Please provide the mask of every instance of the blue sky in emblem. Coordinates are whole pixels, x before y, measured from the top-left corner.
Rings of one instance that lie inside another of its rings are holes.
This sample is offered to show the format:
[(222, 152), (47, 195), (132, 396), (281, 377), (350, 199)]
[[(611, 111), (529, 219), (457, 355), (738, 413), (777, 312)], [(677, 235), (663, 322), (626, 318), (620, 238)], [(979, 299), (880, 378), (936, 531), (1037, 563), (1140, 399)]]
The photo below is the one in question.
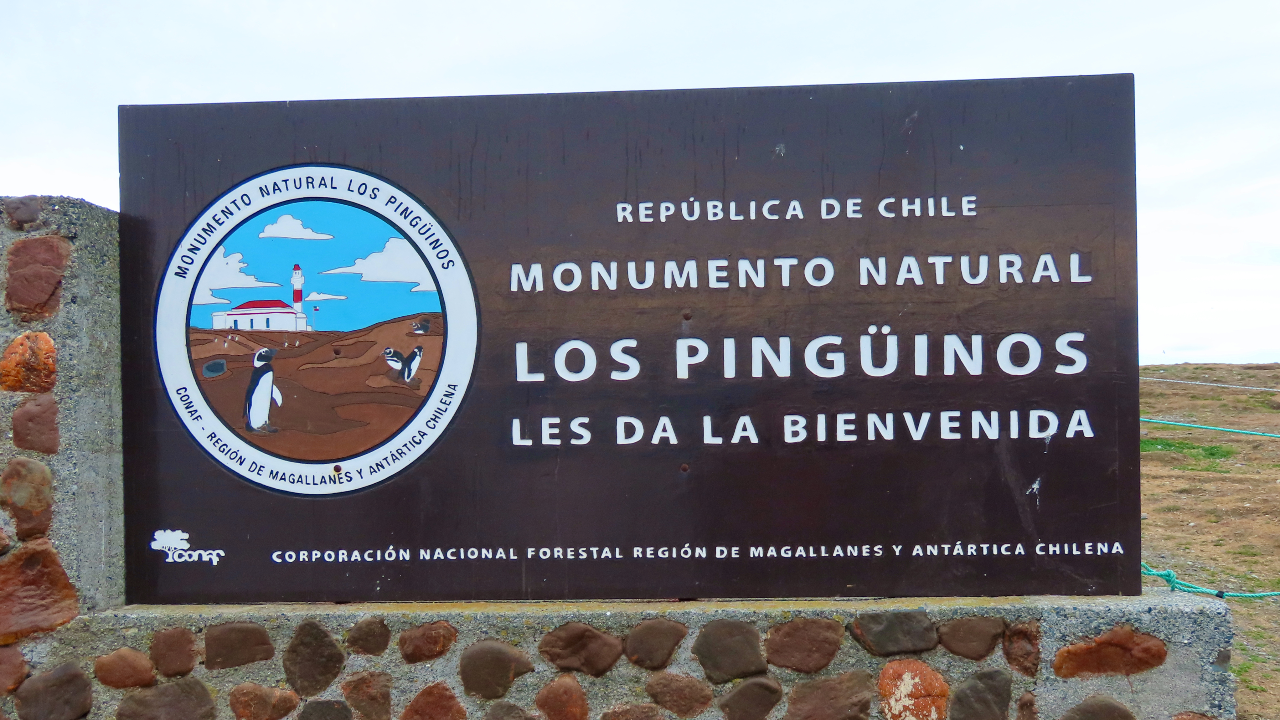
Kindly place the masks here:
[(323, 200), (307, 200), (273, 207), (236, 228), (219, 247), (215, 248), (198, 281), (190, 311), (191, 326), (211, 329), (213, 312), (227, 311), (251, 300), (279, 300), (292, 305), (293, 289), (291, 282), (293, 264), (300, 264), (303, 275), (303, 308), (314, 331), (352, 331), (404, 315), (440, 311), (439, 297), (430, 270), (397, 229), (381, 218), (359, 207)]

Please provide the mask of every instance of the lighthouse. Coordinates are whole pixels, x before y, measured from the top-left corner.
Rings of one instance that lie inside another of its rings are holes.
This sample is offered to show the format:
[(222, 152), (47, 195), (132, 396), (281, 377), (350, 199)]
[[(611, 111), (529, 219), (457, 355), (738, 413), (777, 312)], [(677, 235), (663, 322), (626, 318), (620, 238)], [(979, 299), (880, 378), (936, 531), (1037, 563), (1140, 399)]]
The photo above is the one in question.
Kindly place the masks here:
[(303, 275), (299, 265), (295, 264), (293, 268), (291, 282), (293, 289), (293, 306), (296, 313), (303, 314), (303, 299), (302, 288), (304, 281)]

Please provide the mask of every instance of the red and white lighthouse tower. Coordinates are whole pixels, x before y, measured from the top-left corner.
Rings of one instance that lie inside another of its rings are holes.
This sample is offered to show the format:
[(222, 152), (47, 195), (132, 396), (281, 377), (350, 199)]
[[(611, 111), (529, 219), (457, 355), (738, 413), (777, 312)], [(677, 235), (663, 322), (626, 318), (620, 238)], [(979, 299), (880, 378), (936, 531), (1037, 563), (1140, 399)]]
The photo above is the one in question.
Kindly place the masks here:
[(291, 282), (293, 289), (293, 306), (296, 313), (303, 314), (303, 299), (302, 288), (304, 281), (303, 275), (299, 265), (295, 264), (293, 267)]

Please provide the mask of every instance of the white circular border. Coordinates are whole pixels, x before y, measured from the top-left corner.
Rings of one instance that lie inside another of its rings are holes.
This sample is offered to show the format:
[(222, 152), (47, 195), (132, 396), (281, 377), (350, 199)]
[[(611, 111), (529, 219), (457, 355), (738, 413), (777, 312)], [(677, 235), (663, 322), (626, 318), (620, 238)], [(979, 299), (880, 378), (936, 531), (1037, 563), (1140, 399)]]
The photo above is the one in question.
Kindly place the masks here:
[[(179, 418), (203, 450), (240, 477), (267, 488), (297, 495), (328, 495), (356, 491), (392, 479), (430, 449), (452, 421), (469, 386), (477, 354), (478, 316), (474, 287), (460, 251), (438, 220), (411, 195), (383, 179), (350, 168), (324, 165), (300, 165), (276, 170), (243, 182), (212, 203), (190, 227), (168, 263), (158, 296), (155, 330), (156, 352), (165, 391)], [(271, 207), (304, 199), (337, 200), (361, 207), (391, 224), (422, 253), (434, 274), (447, 318), (444, 355), (435, 383), (412, 419), (398, 433), (375, 448), (342, 461), (312, 462), (280, 458), (249, 444), (217, 416), (200, 392), (188, 351), (188, 313), (196, 281), (217, 246), (247, 219)], [(341, 464), (343, 474), (335, 479), (333, 465)], [(188, 400), (180, 400), (179, 389), (185, 389)], [(357, 192), (363, 183), (365, 194)]]

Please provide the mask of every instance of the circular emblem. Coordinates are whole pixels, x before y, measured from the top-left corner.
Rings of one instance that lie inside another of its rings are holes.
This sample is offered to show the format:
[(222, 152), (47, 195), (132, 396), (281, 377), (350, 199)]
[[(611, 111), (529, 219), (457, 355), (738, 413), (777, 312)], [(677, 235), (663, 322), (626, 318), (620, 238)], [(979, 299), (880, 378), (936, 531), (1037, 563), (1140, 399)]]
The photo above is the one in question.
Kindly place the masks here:
[(160, 372), (172, 406), (198, 444), (225, 467), (250, 482), (288, 493), (315, 495), (351, 492), (386, 481), (408, 467), (437, 442), (454, 417), (472, 376), (478, 341), (478, 313), (471, 277), (452, 237), (422, 203), (386, 180), (348, 167), (305, 165), (279, 169), (241, 183), (214, 202), (192, 224), (171, 256), (158, 294), (155, 337)]

